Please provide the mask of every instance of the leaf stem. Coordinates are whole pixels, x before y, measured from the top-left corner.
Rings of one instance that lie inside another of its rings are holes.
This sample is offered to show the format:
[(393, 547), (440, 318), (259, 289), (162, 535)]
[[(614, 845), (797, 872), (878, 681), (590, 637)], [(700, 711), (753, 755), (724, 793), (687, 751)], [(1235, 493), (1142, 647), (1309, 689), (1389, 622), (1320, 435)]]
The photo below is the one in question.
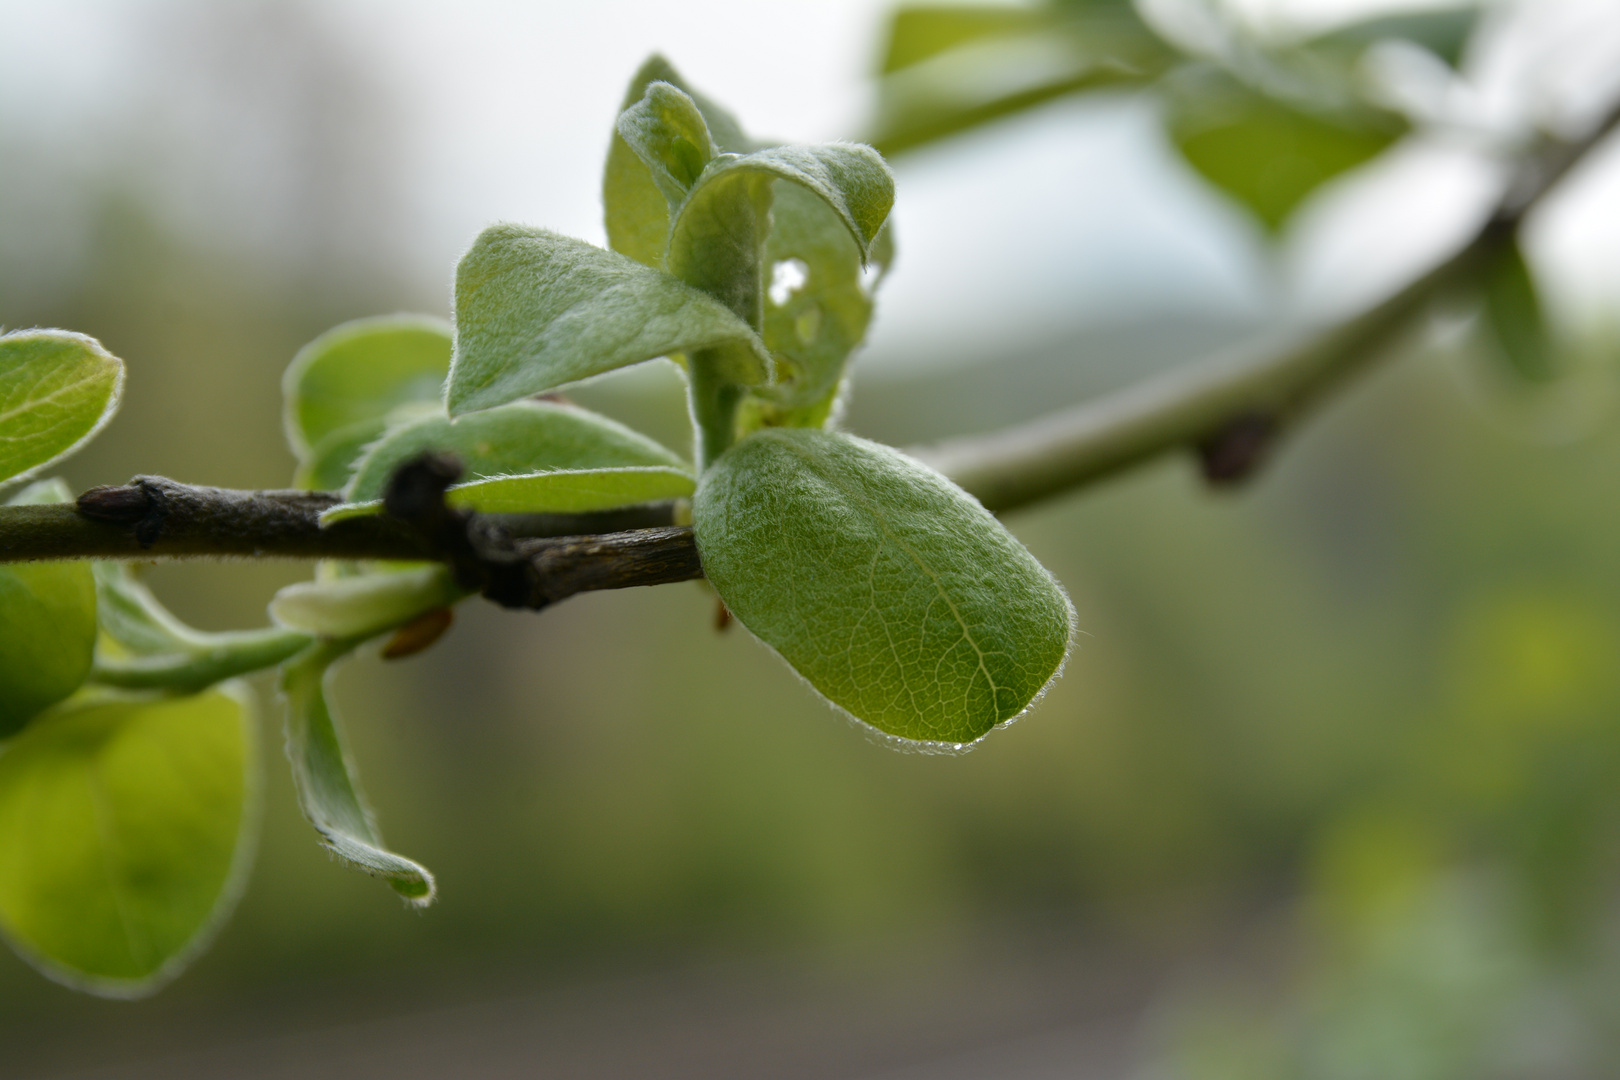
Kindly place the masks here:
[(261, 630), (212, 634), (200, 637), (198, 651), (169, 655), (120, 659), (97, 658), (90, 675), (91, 681), (125, 689), (162, 689), (184, 692), (197, 691), (223, 680), (274, 666), (294, 655), (315, 640), (310, 634), (280, 627)]
[(696, 453), (699, 475), (735, 441), (738, 409), (743, 393), (742, 388), (720, 375), (721, 359), (708, 350), (694, 350), (689, 357), (689, 392), (692, 417), (697, 437)]

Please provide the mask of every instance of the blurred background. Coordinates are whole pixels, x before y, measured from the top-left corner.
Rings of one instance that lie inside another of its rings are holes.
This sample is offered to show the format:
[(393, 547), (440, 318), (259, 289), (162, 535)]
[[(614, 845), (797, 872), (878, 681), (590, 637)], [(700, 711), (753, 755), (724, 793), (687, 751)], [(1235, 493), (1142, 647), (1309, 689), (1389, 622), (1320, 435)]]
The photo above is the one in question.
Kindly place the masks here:
[[(1531, 221), (1525, 244), (1571, 359), (1558, 378), (1520, 386), (1460, 316), (1352, 386), (1245, 488), (1212, 494), (1187, 460), (1167, 460), (1007, 519), (1072, 594), (1083, 632), (1066, 674), (1035, 713), (961, 758), (900, 755), (839, 720), (743, 630), (713, 631), (713, 598), (698, 585), (583, 596), (537, 616), (464, 604), (452, 634), (420, 658), (350, 665), (338, 701), (388, 840), (438, 873), (443, 899), (423, 914), (326, 858), (296, 810), (268, 685), (262, 685), (266, 799), (259, 858), (245, 899), (208, 954), (153, 1000), (120, 1004), (74, 995), (0, 952), (0, 1075), (8, 1077), (604, 1077), (964, 1078), (1605, 1077), (1620, 1058), (1620, 424), (1620, 143), (1599, 151)], [(123, 412), (64, 472), (76, 490), (143, 472), (232, 487), (285, 486), (294, 463), (281, 438), (279, 375), (299, 345), (342, 319), (397, 310), (447, 314), (453, 262), (485, 223), (518, 220), (601, 241), (598, 172), (624, 82), (657, 49), (754, 132), (808, 142), (870, 132), (890, 5), (880, 0), (589, 3), (0, 2), (0, 326), (63, 326), (95, 335), (129, 365)], [(1268, 324), (1356, 305), (1457, 241), (1493, 201), (1502, 171), (1474, 140), (1417, 140), (1319, 192), (1279, 238), (1196, 177), (1163, 136), (1151, 92), (1071, 96), (898, 159), (897, 260), (856, 375), (846, 427), (900, 445), (1005, 425), (1205, 355)], [(1538, 0), (1490, 9), (1464, 63), (1482, 124), (1574, 128), (1614, 91), (1620, 56), (1613, 0)], [(307, 566), (229, 563), (156, 566), (147, 579), (180, 615), (210, 630), (262, 624), (267, 598)], [(685, 425), (678, 375), (662, 362), (581, 388), (577, 398), (678, 444)], [(1252, 0), (1228, 5), (1252, 33), (1281, 41), (1390, 3)]]

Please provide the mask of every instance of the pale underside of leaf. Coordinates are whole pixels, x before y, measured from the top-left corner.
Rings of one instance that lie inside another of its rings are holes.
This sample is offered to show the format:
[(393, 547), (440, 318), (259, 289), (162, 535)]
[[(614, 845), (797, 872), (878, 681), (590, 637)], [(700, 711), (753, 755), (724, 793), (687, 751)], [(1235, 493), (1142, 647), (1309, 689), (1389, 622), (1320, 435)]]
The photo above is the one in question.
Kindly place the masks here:
[(284, 668), (280, 686), (287, 710), (286, 748), (303, 812), (330, 852), (364, 872), (387, 881), (400, 896), (419, 908), (431, 904), (435, 897), (435, 879), (425, 867), (385, 848), (356, 780), (356, 775), (327, 698), (332, 663), (350, 651), (347, 643), (326, 643), (315, 646)]
[(555, 388), (600, 373), (669, 354), (704, 349), (722, 354), (732, 380), (749, 384), (769, 381), (770, 358), (754, 329), (713, 298), (680, 281), (613, 252), (548, 232), (508, 224), (487, 228), (458, 266), (456, 284), (456, 341), (448, 391), (448, 407), (452, 415), (484, 409)]
[(1060, 586), (994, 518), (947, 480), (891, 449), (851, 437), (807, 429), (770, 429), (747, 438), (721, 457), (703, 478), (694, 502), (694, 525), (705, 572), (734, 615), (839, 708), (890, 736), (958, 750), (1026, 710), (1061, 669), (1071, 636), (1072, 610)]
[(77, 450), (97, 432), (116, 411), (123, 385), (123, 364), (93, 339), (76, 333), (53, 330), (32, 330), (0, 335), (0, 485), (27, 478)]
[(344, 496), (350, 504), (379, 500), (398, 466), (426, 452), (453, 454), (462, 467), (462, 483), (554, 471), (654, 467), (685, 471), (684, 462), (672, 451), (624, 425), (588, 410), (554, 402), (518, 401), (451, 420), (442, 415), (419, 418), (394, 430), (369, 449), (358, 465)]
[(199, 695), (167, 699), (102, 699), (64, 705), (38, 720), (0, 756), (0, 924), (16, 950), (47, 975), (76, 988), (111, 997), (144, 997), (178, 973), (204, 948), (239, 898), (251, 860), (258, 805), (256, 748), (250, 696), (241, 684), (227, 683)]
[[(446, 504), (459, 509), (482, 513), (516, 514), (539, 513), (585, 513), (690, 496), (695, 489), (695, 481), (687, 470), (660, 466), (645, 466), (583, 470), (555, 470), (547, 472), (495, 477), (451, 486), (446, 492)], [(381, 513), (385, 507), (381, 499), (361, 502), (340, 504), (321, 513), (321, 525)]]

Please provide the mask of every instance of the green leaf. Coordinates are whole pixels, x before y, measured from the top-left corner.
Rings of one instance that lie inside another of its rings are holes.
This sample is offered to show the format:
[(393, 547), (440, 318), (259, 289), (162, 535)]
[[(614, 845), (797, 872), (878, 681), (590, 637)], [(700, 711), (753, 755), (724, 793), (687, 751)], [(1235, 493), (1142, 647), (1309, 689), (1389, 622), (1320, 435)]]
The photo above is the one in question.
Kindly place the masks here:
[(1069, 94), (1151, 78), (1167, 66), (1172, 54), (1136, 13), (1129, 0), (1081, 0), (1038, 7), (926, 5), (902, 8), (896, 15), (883, 68), (876, 128), (870, 140), (884, 155), (891, 156), (1026, 110)]
[(893, 260), (893, 246), (886, 228), (873, 246), (871, 260), (878, 272), (870, 282), (863, 279), (860, 251), (835, 214), (815, 195), (795, 184), (777, 183), (772, 230), (766, 246), (766, 261), (771, 271), (766, 293), (763, 338), (776, 359), (778, 380), (765, 397), (755, 399), (758, 418), (748, 427), (805, 422), (805, 426), (820, 426), (838, 394), (851, 353), (863, 340), (873, 312), (873, 291)]
[[(0, 741), (18, 731), (36, 714), (69, 696), (83, 684), (90, 671), (96, 637), (96, 589), (89, 564), (77, 561), (0, 564)], [(72, 501), (70, 493), (59, 480), (34, 483), (10, 500), (11, 506)]]
[(1276, 230), (1308, 196), (1326, 182), (1374, 158), (1404, 132), (1404, 123), (1392, 115), (1368, 110), (1334, 113), (1308, 111), (1251, 90), (1222, 75), (1184, 81), (1173, 95), (1169, 126), (1173, 142), (1198, 173), (1252, 210), (1269, 229)]
[(364, 872), (383, 879), (414, 906), (425, 907), (436, 898), (433, 874), (419, 864), (385, 848), (358, 785), (355, 772), (327, 698), (332, 664), (352, 650), (352, 642), (318, 644), (282, 670), (281, 689), (287, 708), (286, 748), (303, 813), (320, 835), (322, 844), (335, 855)]
[(845, 435), (808, 429), (769, 429), (746, 438), (718, 459), (700, 482), (693, 509), (697, 543), (706, 575), (734, 615), (835, 704), (866, 724), (900, 738), (960, 748), (1027, 709), (1059, 671), (1068, 647), (1073, 612), (1060, 586), (990, 514), (949, 481), (898, 451)]
[(439, 402), (449, 367), (453, 340), (450, 324), (430, 316), (396, 315), (351, 321), (326, 332), (300, 350), (284, 376), (284, 425), (289, 443), (301, 462), (300, 481), (310, 486), (340, 488), (360, 448), (381, 435), (390, 416), (402, 406)]
[(1003, 36), (1051, 29), (1053, 20), (1049, 12), (1041, 8), (1012, 6), (1004, 4), (980, 6), (954, 5), (905, 5), (894, 12), (880, 72), (886, 75), (968, 44)]
[(329, 638), (362, 639), (380, 634), (434, 609), (451, 605), (466, 596), (447, 567), (439, 564), (425, 564), (402, 569), (296, 583), (279, 590), (268, 608), (273, 619), (283, 627)]
[(285, 421), (288, 437), (295, 450), (303, 456), (318, 442), (354, 424), (384, 420), (399, 405), (440, 400), (444, 380), (448, 372), (453, 342), (453, 328), (444, 320), (422, 315), (395, 315), (354, 320), (329, 330), (301, 349), (284, 375)]
[(1384, 15), (1352, 23), (1312, 39), (1307, 45), (1314, 50), (1359, 54), (1372, 44), (1388, 40), (1405, 40), (1429, 50), (1454, 68), (1458, 66), (1463, 51), (1480, 18), (1480, 9), (1477, 3), (1445, 5), (1442, 10), (1418, 11)]
[(88, 336), (57, 330), (29, 330), (0, 335), (0, 484), (24, 478), (69, 455), (86, 443), (115, 413), (123, 384), (123, 364)]
[(691, 97), (667, 82), (658, 81), (649, 85), (643, 98), (621, 113), (616, 126), (618, 133), (642, 161), (672, 211), (678, 207), (716, 152), (701, 112)]
[(695, 491), (694, 479), (685, 469), (665, 466), (641, 466), (559, 471), (513, 476), (505, 476), (452, 486), (445, 497), (450, 506), (486, 513), (582, 513), (689, 496)]
[(250, 702), (245, 689), (235, 684), (195, 696), (161, 699), (92, 699), (53, 710), (33, 723), (0, 754), (0, 924), (16, 950), (47, 975), (81, 989), (117, 998), (150, 994), (198, 954), (235, 903), (250, 859), (256, 816), (256, 752)]
[[(668, 244), (670, 208), (645, 164), (616, 131), (612, 137), (603, 182), (604, 219), (611, 249), (653, 268), (661, 267)], [(664, 57), (654, 54), (632, 79), (620, 108), (622, 113), (642, 100), (650, 84), (662, 81), (686, 93), (697, 105), (713, 143), (722, 151), (741, 154), (754, 148), (731, 114), (689, 87)]]
[(765, 242), (769, 231), (773, 180), (785, 180), (802, 187), (825, 203), (849, 233), (864, 261), (893, 204), (893, 176), (880, 156), (868, 146), (835, 144), (820, 146), (787, 146), (762, 150), (748, 155), (719, 157), (709, 165), (675, 215), (666, 266), (673, 275), (719, 300), (754, 328), (763, 324)]
[(769, 379), (770, 357), (752, 327), (710, 297), (665, 274), (586, 243), (544, 231), (499, 224), (485, 230), (458, 265), (456, 283), (456, 342), (447, 399), (451, 415), (485, 409), (614, 369), (677, 352), (711, 348), (724, 356), (727, 370), (736, 382), (753, 383)]
[(615, 421), (579, 407), (551, 402), (522, 400), (455, 419), (442, 416), (422, 418), (395, 429), (366, 453), (344, 495), (351, 503), (380, 499), (398, 466), (428, 451), (454, 454), (463, 467), (463, 482), (552, 471), (654, 466), (686, 471), (679, 456), (652, 440)]
[(346, 486), (366, 448), (383, 436), (387, 430), (421, 416), (443, 414), (443, 404), (438, 402), (423, 402), (399, 406), (384, 419), (365, 421), (332, 432), (313, 447), (308, 456), (300, 462), (293, 478), (296, 487), (312, 490), (339, 490)]
[(1559, 374), (1555, 350), (1534, 281), (1520, 247), (1514, 242), (1486, 271), (1483, 290), (1485, 322), (1500, 347), (1501, 354), (1511, 372), (1526, 383), (1546, 383)]

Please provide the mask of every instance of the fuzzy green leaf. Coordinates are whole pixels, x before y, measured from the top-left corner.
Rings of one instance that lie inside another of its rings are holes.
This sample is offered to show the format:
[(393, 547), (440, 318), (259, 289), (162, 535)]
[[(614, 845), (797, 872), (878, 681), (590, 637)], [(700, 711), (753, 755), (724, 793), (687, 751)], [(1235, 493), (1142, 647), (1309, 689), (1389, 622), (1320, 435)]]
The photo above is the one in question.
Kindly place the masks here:
[(1342, 114), (1310, 112), (1248, 89), (1226, 76), (1188, 81), (1173, 97), (1169, 131), (1180, 152), (1199, 174), (1252, 210), (1269, 229), (1277, 230), (1295, 209), (1321, 185), (1377, 156), (1405, 131), (1404, 122), (1392, 115), (1366, 110)]
[[(668, 244), (670, 209), (646, 165), (615, 130), (609, 150), (603, 181), (604, 220), (611, 249), (651, 267), (661, 267)], [(652, 82), (664, 82), (686, 93), (697, 105), (713, 143), (723, 152), (742, 153), (755, 148), (729, 113), (691, 88), (661, 55), (653, 55), (632, 79), (620, 108), (621, 113), (641, 101)]]
[(419, 864), (384, 848), (372, 815), (358, 787), (355, 772), (326, 696), (332, 664), (352, 650), (352, 643), (322, 643), (284, 667), (280, 686), (287, 708), (286, 748), (303, 812), (329, 851), (362, 871), (388, 881), (395, 891), (415, 906), (428, 906), (435, 898), (435, 883), (432, 874)]
[(552, 471), (655, 466), (685, 472), (684, 462), (670, 450), (622, 424), (585, 409), (553, 402), (520, 401), (471, 414), (453, 421), (443, 416), (422, 418), (393, 430), (363, 458), (345, 495), (353, 503), (380, 499), (396, 468), (426, 451), (454, 454), (463, 466), (463, 482)]
[(443, 414), (443, 404), (423, 402), (399, 406), (385, 418), (357, 423), (333, 432), (312, 447), (308, 456), (301, 460), (295, 472), (294, 483), (296, 487), (311, 490), (339, 490), (346, 486), (365, 450), (383, 436), (390, 427), (400, 425), (420, 416)]
[(292, 448), (305, 457), (317, 443), (353, 425), (384, 420), (396, 407), (413, 402), (438, 402), (449, 367), (453, 341), (453, 329), (445, 320), (419, 315), (397, 315), (354, 320), (340, 325), (314, 339), (299, 351), (284, 376), (285, 429)]
[(871, 261), (879, 272), (870, 280), (863, 280), (860, 252), (839, 219), (823, 201), (802, 187), (784, 182), (776, 185), (772, 230), (766, 246), (768, 273), (763, 338), (777, 360), (778, 380), (767, 396), (754, 399), (761, 425), (820, 426), (839, 391), (849, 357), (864, 338), (873, 310), (873, 292), (894, 258), (887, 227), (872, 248)]
[(88, 336), (57, 330), (32, 330), (0, 335), (0, 484), (24, 478), (69, 455), (87, 442), (116, 411), (123, 382), (123, 364)]
[(1557, 376), (1556, 354), (1533, 278), (1519, 246), (1513, 243), (1486, 271), (1484, 283), (1484, 319), (1497, 343), (1510, 371), (1526, 383), (1544, 383)]
[(702, 114), (693, 99), (670, 83), (659, 81), (649, 85), (643, 98), (620, 114), (616, 127), (618, 133), (646, 166), (653, 181), (672, 210), (678, 207), (716, 152)]
[(695, 491), (695, 481), (686, 469), (666, 466), (641, 466), (558, 471), (499, 477), (456, 485), (447, 490), (446, 501), (450, 506), (486, 513), (582, 513), (689, 496)]
[(447, 566), (434, 563), (393, 570), (296, 583), (280, 589), (269, 606), (270, 615), (279, 626), (329, 638), (362, 639), (383, 633), (429, 611), (455, 603), (467, 594), (457, 585)]
[(949, 481), (897, 451), (846, 435), (808, 429), (771, 429), (752, 435), (721, 456), (703, 477), (694, 501), (694, 526), (705, 573), (733, 614), (838, 707), (892, 736), (960, 748), (1025, 710), (1056, 674), (1068, 649), (1073, 614), (1061, 587), (989, 513)]
[(786, 180), (819, 197), (847, 230), (864, 261), (893, 204), (893, 177), (883, 160), (870, 146), (834, 144), (822, 146), (784, 146), (740, 156), (723, 156), (710, 163), (676, 214), (666, 263), (670, 273), (719, 300), (754, 328), (763, 325), (765, 245), (770, 224), (773, 180)]
[(0, 754), (0, 923), (18, 952), (48, 975), (74, 987), (109, 996), (132, 997), (148, 994), (190, 962), (234, 905), (248, 863), (256, 821), (254, 725), (245, 688), (233, 684), (203, 694), (167, 699), (90, 699), (53, 710), (38, 719)]
[[(17, 732), (36, 714), (74, 693), (89, 675), (96, 638), (96, 590), (90, 566), (82, 561), (0, 564), (0, 740)], [(65, 502), (72, 498), (62, 481), (45, 481), (29, 486), (10, 500), (11, 505)]]
[(720, 353), (734, 382), (755, 383), (768, 380), (771, 359), (752, 327), (710, 297), (665, 274), (603, 249), (549, 232), (501, 224), (485, 230), (458, 265), (456, 283), (456, 341), (447, 397), (452, 416), (495, 406), (603, 372), (673, 353), (705, 348)]

